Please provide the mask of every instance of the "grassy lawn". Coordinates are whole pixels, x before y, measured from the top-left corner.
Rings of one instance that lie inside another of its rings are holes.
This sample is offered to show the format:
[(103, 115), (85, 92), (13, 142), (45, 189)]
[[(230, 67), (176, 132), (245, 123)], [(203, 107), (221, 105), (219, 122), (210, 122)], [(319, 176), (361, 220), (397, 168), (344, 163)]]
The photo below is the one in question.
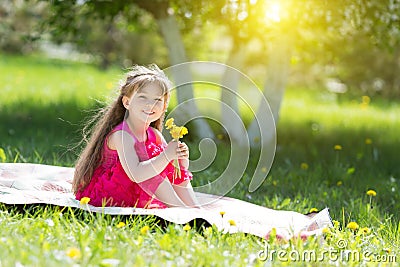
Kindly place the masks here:
[[(267, 178), (259, 189), (252, 193), (247, 192), (252, 172), (249, 168), (240, 182), (228, 195), (275, 209), (292, 210), (305, 213), (312, 208), (322, 209), (329, 206), (336, 226), (325, 233), (325, 243), (318, 238), (311, 238), (305, 242), (295, 240), (282, 244), (273, 239), (269, 241), (243, 234), (222, 234), (212, 227), (199, 226), (165, 225), (152, 218), (110, 216), (50, 207), (27, 207), (25, 212), (0, 204), (0, 266), (67, 266), (77, 264), (84, 266), (141, 266), (145, 265), (196, 266), (264, 266), (273, 258), (273, 263), (280, 264), (303, 266), (308, 259), (301, 256), (316, 253), (315, 265), (374, 265), (382, 262), (399, 261), (400, 245), (400, 193), (400, 172), (398, 151), (400, 151), (400, 103), (393, 101), (364, 97), (345, 99), (324, 91), (288, 88), (279, 117), (277, 150), (273, 166)], [(45, 59), (38, 57), (13, 57), (0, 55), (0, 146), (5, 152), (7, 162), (28, 162), (68, 166), (72, 166), (79, 150), (80, 132), (85, 118), (97, 107), (110, 96), (122, 74), (120, 70), (112, 69), (105, 72), (85, 64)], [(226, 154), (221, 153), (210, 168), (195, 174), (194, 183), (202, 184), (223, 170)], [(359, 227), (356, 231), (347, 227), (349, 222), (356, 222)], [(188, 143), (196, 155), (196, 143)], [(376, 196), (367, 195), (367, 190), (375, 190)], [(270, 255), (266, 261), (261, 258)], [(325, 261), (317, 262), (323, 256)]]

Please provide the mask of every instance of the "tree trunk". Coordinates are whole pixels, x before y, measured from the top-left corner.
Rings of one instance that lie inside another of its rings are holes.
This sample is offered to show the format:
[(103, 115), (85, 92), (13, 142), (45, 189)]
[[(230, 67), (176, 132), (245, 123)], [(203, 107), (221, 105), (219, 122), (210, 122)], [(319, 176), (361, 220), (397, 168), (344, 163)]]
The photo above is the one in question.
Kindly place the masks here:
[[(290, 67), (290, 51), (287, 39), (283, 38), (280, 38), (272, 43), (271, 43), (270, 47), (269, 60), (267, 66), (267, 73), (263, 91), (263, 93), (268, 102), (270, 109), (261, 103), (260, 104), (256, 116), (251, 123), (248, 129), (249, 139), (250, 137), (251, 146), (256, 147), (262, 144), (268, 144), (275, 139), (276, 131), (262, 126), (271, 125), (271, 120), (273, 120), (274, 128), (278, 124), (280, 107), (282, 101)], [(273, 119), (266, 115), (271, 114), (272, 111)]]
[[(276, 126), (278, 122), (280, 106), (282, 101), (287, 80), (290, 64), (290, 52), (288, 40), (284, 38), (280, 38), (272, 43), (270, 47), (269, 60), (267, 66), (267, 73), (263, 93), (265, 98), (260, 103), (256, 116), (253, 120), (248, 129), (248, 134), (252, 147), (260, 147), (260, 153), (258, 163), (249, 186), (249, 191), (252, 192), (258, 188), (266, 178), (268, 172), (272, 165), (275, 153), (276, 145)], [(269, 106), (265, 103), (265, 99), (269, 102)]]
[(168, 49), (172, 73), (176, 88), (179, 108), (179, 113), (176, 114), (177, 119), (185, 123), (190, 120), (195, 129), (192, 135), (200, 139), (207, 138), (214, 138), (214, 134), (209, 125), (200, 115), (193, 93), (193, 87), (191, 83), (193, 81), (189, 66), (189, 65), (181, 64), (187, 62), (187, 58), (182, 38), (180, 32), (179, 27), (174, 15), (167, 12), (169, 5), (169, 1), (153, 1), (142, 0), (138, 1), (135, 1), (138, 6), (144, 9), (153, 15), (156, 21), (163, 39)]
[[(199, 116), (199, 112), (194, 97), (192, 84), (189, 81), (193, 81), (190, 69), (183, 64), (179, 69), (179, 71), (173, 71), (176, 89), (177, 89), (177, 93), (178, 103), (183, 113), (180, 119), (186, 121), (194, 120), (192, 122), (195, 128), (196, 136), (201, 139), (206, 138), (213, 138), (214, 134), (206, 121)], [(169, 51), (170, 62), (172, 66), (182, 63), (187, 62), (184, 45), (180, 34), (177, 22), (174, 16), (172, 15), (163, 18), (157, 19), (157, 23), (160, 29), (160, 31)]]
[(245, 57), (244, 49), (244, 45), (234, 45), (228, 57), (226, 64), (227, 66), (223, 75), (221, 83), (221, 118), (222, 124), (225, 128), (232, 142), (234, 142), (239, 145), (244, 145), (246, 136), (245, 128), (240, 125), (243, 121), (237, 121), (237, 118), (241, 118), (238, 103), (238, 88), (240, 80), (241, 75), (239, 71), (234, 69), (244, 65), (243, 64)]

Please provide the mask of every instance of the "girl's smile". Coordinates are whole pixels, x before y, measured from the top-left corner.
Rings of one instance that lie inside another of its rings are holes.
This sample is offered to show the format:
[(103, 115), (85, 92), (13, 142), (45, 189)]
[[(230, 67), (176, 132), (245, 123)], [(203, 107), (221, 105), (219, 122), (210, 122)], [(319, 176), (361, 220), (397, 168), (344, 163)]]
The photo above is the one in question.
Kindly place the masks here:
[(128, 105), (124, 104), (128, 111), (129, 109), (131, 119), (135, 120), (139, 120), (146, 123), (150, 123), (160, 118), (164, 111), (166, 105), (162, 89), (155, 83), (150, 83), (142, 88), (137, 92), (127, 99)]

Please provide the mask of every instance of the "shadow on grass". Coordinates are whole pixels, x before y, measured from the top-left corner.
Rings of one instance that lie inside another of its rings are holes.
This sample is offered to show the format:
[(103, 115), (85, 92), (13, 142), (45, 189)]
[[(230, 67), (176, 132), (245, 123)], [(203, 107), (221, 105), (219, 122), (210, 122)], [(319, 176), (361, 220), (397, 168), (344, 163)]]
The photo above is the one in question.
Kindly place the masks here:
[[(120, 222), (130, 222), (134, 224), (142, 223), (156, 226), (164, 231), (170, 226), (176, 224), (154, 215), (117, 215), (98, 213), (93, 213), (77, 208), (66, 207), (49, 204), (44, 204), (40, 203), (36, 204), (8, 204), (0, 203), (0, 211), (2, 210), (6, 211), (11, 216), (20, 216), (23, 218), (29, 217), (30, 218), (40, 218), (47, 215), (52, 214), (62, 213), (65, 220), (68, 221), (72, 221), (77, 220), (83, 223), (90, 224), (100, 220), (101, 220), (111, 226), (114, 226), (115, 221)], [(201, 218), (197, 218), (188, 222), (192, 229), (195, 229), (198, 233), (202, 234), (205, 228), (213, 226), (208, 222)]]
[(71, 161), (81, 149), (78, 145), (82, 138), (82, 129), (86, 120), (98, 106), (81, 106), (72, 100), (59, 103), (51, 103), (39, 106), (24, 102), (10, 106), (3, 107), (0, 111), (0, 119), (3, 131), (0, 131), (0, 146), (11, 155), (19, 154), (20, 160), (24, 161), (23, 157), (27, 157), (34, 156), (34, 161), (37, 163), (60, 164), (66, 161), (68, 165)]

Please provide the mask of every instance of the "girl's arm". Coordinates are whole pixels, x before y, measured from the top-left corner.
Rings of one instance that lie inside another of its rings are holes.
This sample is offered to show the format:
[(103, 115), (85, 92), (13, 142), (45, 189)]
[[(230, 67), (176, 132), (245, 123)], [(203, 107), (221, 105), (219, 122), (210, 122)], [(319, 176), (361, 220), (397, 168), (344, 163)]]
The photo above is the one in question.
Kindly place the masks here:
[(134, 147), (135, 140), (125, 131), (116, 131), (110, 135), (108, 144), (111, 149), (116, 149), (123, 169), (130, 179), (137, 183), (139, 183), (149, 179), (161, 173), (171, 160), (178, 159), (180, 150), (178, 146), (178, 142), (170, 142), (161, 154), (148, 160), (140, 162)]

